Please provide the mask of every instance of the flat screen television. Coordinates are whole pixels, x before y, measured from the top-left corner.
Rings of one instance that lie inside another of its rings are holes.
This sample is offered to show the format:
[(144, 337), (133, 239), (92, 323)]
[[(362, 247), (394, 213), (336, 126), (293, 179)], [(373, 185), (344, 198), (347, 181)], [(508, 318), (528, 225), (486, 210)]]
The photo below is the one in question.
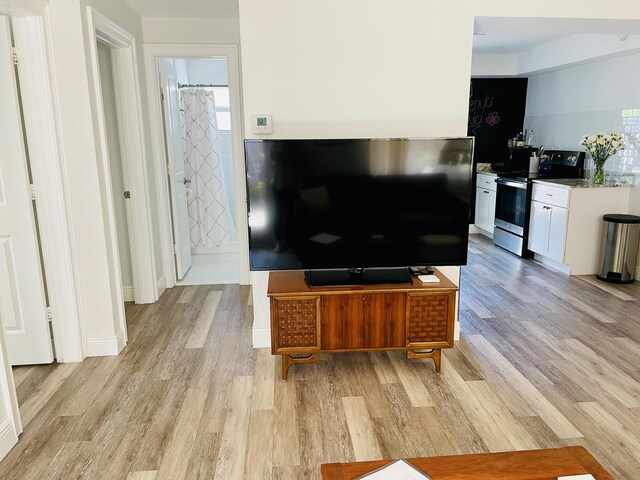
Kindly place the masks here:
[[(415, 266), (465, 265), (467, 260), (468, 232), (472, 178), (473, 137), (448, 138), (245, 140), (245, 150), (248, 196), (250, 258), (251, 270), (280, 270), (307, 269), (319, 275), (324, 270), (349, 272), (345, 281), (331, 279), (328, 283), (390, 283), (393, 269)], [(369, 272), (364, 280), (362, 272)]]

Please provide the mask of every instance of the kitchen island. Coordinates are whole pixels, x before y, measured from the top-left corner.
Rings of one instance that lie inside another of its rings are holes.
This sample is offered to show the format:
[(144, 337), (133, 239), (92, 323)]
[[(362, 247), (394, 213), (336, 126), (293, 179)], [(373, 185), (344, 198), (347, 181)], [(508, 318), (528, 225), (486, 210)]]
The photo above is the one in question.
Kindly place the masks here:
[(550, 179), (548, 180), (534, 180), (529, 228), (528, 248), (534, 253), (534, 258), (544, 264), (569, 275), (585, 275), (597, 273), (601, 238), (602, 216), (611, 213), (628, 213), (631, 184), (620, 182), (608, 182), (598, 186), (585, 179)]

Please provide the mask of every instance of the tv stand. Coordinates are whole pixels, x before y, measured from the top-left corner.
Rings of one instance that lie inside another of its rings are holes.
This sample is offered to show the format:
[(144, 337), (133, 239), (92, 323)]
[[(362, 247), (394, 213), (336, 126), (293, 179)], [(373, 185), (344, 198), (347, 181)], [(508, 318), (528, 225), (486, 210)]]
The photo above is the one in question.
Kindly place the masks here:
[(351, 286), (366, 285), (389, 284), (412, 284), (412, 279), (408, 267), (402, 267), (400, 268), (357, 268), (325, 270), (306, 270), (304, 273), (304, 278), (307, 285), (311, 287), (332, 286)]
[(438, 271), (434, 274), (440, 279), (439, 283), (423, 283), (416, 278), (410, 278), (410, 284), (379, 284), (369, 285), (308, 287), (303, 271), (279, 271), (270, 273), (267, 293), (270, 298), (272, 355), (282, 355), (282, 378), (285, 382), (289, 367), (295, 363), (316, 363), (318, 353), (382, 350), (405, 350), (408, 358), (430, 358), (434, 361), (436, 373), (440, 372), (441, 349), (453, 347), (456, 294), (459, 288)]

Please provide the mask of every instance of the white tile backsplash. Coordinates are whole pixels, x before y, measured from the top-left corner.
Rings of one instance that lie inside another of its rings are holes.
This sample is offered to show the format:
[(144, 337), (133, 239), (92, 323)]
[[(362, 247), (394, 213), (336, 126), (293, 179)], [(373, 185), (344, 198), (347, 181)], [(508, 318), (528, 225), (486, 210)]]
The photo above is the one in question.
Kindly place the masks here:
[[(609, 158), (604, 169), (608, 172), (615, 172), (640, 174), (640, 108), (634, 108), (620, 110), (592, 111), (530, 116), (525, 117), (525, 129), (534, 129), (534, 145), (543, 145), (548, 149), (584, 149), (578, 143), (581, 137), (586, 134), (602, 132), (622, 133), (628, 148)], [(587, 155), (586, 168), (590, 170), (594, 167), (588, 153)]]

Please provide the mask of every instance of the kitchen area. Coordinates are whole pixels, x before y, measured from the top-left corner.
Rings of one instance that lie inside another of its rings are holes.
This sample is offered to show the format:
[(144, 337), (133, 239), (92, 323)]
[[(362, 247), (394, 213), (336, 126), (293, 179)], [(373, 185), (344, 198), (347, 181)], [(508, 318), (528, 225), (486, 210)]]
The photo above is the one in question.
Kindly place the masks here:
[[(531, 259), (566, 275), (595, 275), (601, 267), (603, 216), (610, 214), (640, 215), (640, 92), (637, 86), (640, 74), (640, 35), (595, 34), (585, 33), (586, 25), (565, 20), (562, 32), (526, 33), (532, 26), (506, 25), (501, 19), (477, 19), (469, 108), (468, 134), (475, 136), (475, 203), (470, 231), (492, 239), (495, 247), (504, 249), (525, 259)], [(609, 281), (639, 279), (636, 237), (625, 253), (634, 256), (630, 271)], [(600, 145), (612, 138), (614, 147), (602, 162)], [(633, 215), (615, 221), (635, 221)]]

